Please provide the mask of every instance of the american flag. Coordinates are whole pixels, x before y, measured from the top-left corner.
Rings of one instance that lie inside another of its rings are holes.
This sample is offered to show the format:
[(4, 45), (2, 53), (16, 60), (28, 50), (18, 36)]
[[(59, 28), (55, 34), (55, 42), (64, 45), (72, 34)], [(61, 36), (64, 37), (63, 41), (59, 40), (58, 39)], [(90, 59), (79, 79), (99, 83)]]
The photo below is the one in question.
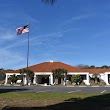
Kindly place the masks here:
[(16, 29), (17, 35), (19, 35), (29, 32), (29, 25), (25, 25), (25, 26), (20, 27)]

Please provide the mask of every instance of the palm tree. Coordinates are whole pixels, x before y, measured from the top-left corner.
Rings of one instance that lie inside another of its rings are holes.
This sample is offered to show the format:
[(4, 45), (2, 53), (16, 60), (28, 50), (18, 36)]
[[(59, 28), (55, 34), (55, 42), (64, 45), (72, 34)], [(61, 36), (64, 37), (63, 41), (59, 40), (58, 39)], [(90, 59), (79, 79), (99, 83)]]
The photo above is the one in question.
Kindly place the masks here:
[(43, 3), (49, 4), (53, 5), (54, 4), (56, 0), (42, 0)]
[(92, 78), (94, 78), (95, 85), (96, 83), (97, 85), (99, 78), (100, 80), (101, 75), (100, 77), (100, 74), (96, 74), (98, 73), (94, 74), (93, 73)]
[(60, 69), (54, 69), (52, 72), (54, 76), (54, 80), (56, 77), (59, 77), (63, 75), (64, 75), (64, 85), (66, 85), (66, 82), (67, 70), (59, 68)]
[(10, 77), (9, 79), (13, 85), (13, 83), (16, 84), (17, 80), (18, 80), (16, 75), (15, 74), (11, 76)]
[(28, 75), (31, 82), (32, 84), (33, 82), (34, 76), (34, 72), (32, 70), (28, 70)]
[[(33, 79), (34, 79), (34, 72), (32, 70), (28, 70), (28, 72), (27, 71), (26, 69), (22, 69), (20, 70), (20, 73), (22, 75), (23, 84), (24, 84), (24, 78), (26, 74), (26, 79), (27, 79), (27, 86), (29, 82), (30, 79), (31, 83), (33, 83)], [(28, 74), (27, 74), (28, 73)]]
[(24, 69), (20, 69), (20, 73), (22, 78), (23, 86), (25, 83), (24, 79), (26, 75), (26, 70)]

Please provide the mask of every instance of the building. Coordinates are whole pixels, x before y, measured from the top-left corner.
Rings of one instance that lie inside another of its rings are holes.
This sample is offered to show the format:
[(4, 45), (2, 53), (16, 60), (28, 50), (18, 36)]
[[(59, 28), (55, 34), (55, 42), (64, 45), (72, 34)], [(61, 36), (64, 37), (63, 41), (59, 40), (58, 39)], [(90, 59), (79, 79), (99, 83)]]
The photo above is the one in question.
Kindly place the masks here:
[(110, 68), (106, 69), (97, 68), (99, 69), (94, 68), (96, 69), (82, 69), (82, 71), (86, 71), (89, 72), (89, 75), (91, 79), (94, 74), (98, 74), (100, 78), (100, 80), (106, 83), (106, 85), (110, 85), (110, 69), (108, 69)]
[[(72, 75), (74, 75), (78, 74), (83, 76), (84, 78), (84, 80), (85, 84), (89, 85), (89, 72), (81, 72), (81, 71), (80, 69), (69, 65), (61, 62), (55, 62), (51, 61), (49, 62), (45, 62), (35, 65), (29, 67), (29, 69), (33, 71), (34, 73), (34, 79), (33, 83), (36, 84), (45, 84), (45, 83), (50, 85), (54, 85), (55, 83), (53, 76), (52, 70), (61, 68), (62, 70), (63, 68), (68, 71), (67, 76), (68, 76), (68, 80)], [(10, 71), (7, 73), (6, 74), (5, 84), (7, 84), (8, 79), (11, 75), (15, 74), (16, 75), (20, 75), (20, 71), (18, 70), (14, 70), (16, 71)], [(62, 78), (60, 78), (59, 80), (58, 78), (57, 84), (62, 83), (60, 84), (64, 84), (64, 82)], [(25, 84), (27, 83), (26, 78), (25, 76)]]
[[(57, 62), (52, 61), (48, 62), (45, 62), (31, 66), (29, 66), (29, 69), (33, 71), (34, 73), (34, 77), (33, 84), (46, 84), (50, 85), (59, 84), (63, 84), (65, 83), (62, 77), (58, 79), (54, 79), (53, 75), (52, 70), (59, 69), (59, 68), (64, 69), (68, 71), (67, 74), (67, 81), (69, 81), (70, 80), (72, 75), (81, 75), (83, 79), (83, 81), (86, 85), (90, 85), (90, 78), (94, 75), (92, 74), (96, 74), (96, 73), (100, 75), (101, 80), (105, 82), (108, 85), (110, 85), (110, 69), (80, 69), (76, 67), (74, 67), (70, 65), (60, 62)], [(20, 70), (16, 70), (14, 71), (10, 71), (6, 73), (5, 84), (7, 84), (8, 80), (9, 77), (14, 74), (18, 76), (19, 74), (20, 76)], [(26, 77), (24, 77), (24, 84), (28, 83), (27, 82)]]

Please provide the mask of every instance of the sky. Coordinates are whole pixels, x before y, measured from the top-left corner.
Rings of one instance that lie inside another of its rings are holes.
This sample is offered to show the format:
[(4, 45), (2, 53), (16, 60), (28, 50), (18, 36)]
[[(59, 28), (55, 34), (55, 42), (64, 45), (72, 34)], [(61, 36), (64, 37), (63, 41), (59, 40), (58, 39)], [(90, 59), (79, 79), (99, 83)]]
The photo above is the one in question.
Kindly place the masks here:
[(56, 62), (62, 62), (74, 66), (79, 64), (101, 66), (106, 65), (110, 66), (110, 0), (57, 0), (55, 4), (52, 6), (42, 3), (41, 0), (0, 0), (0, 68), (9, 69), (19, 69), (27, 66), (27, 45), (28, 33), (17, 36), (16, 33), (16, 28), (27, 25), (30, 22), (30, 41), (29, 62), (29, 66), (44, 62), (48, 62), (52, 60)]

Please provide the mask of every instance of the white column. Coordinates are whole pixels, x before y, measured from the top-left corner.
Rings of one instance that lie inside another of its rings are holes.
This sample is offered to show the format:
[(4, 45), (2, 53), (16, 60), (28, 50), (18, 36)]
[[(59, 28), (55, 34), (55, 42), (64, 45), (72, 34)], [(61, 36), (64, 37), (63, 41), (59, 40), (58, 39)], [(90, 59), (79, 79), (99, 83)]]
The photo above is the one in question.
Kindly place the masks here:
[(50, 74), (50, 84), (53, 85), (53, 74)]
[(90, 85), (90, 82), (89, 73), (87, 73), (86, 77), (87, 79), (87, 83), (86, 81), (87, 85)]
[(36, 75), (36, 84), (40, 83), (39, 82), (38, 79), (38, 75)]
[(24, 85), (28, 84), (27, 83), (26, 75), (24, 75)]
[(49, 84), (51, 84), (51, 77), (49, 75)]
[(8, 80), (8, 75), (6, 74), (5, 80), (5, 84), (7, 84)]
[(36, 84), (36, 75), (34, 75), (33, 84)]
[(109, 73), (105, 72), (105, 83), (108, 85), (110, 85), (108, 82), (108, 74)]

